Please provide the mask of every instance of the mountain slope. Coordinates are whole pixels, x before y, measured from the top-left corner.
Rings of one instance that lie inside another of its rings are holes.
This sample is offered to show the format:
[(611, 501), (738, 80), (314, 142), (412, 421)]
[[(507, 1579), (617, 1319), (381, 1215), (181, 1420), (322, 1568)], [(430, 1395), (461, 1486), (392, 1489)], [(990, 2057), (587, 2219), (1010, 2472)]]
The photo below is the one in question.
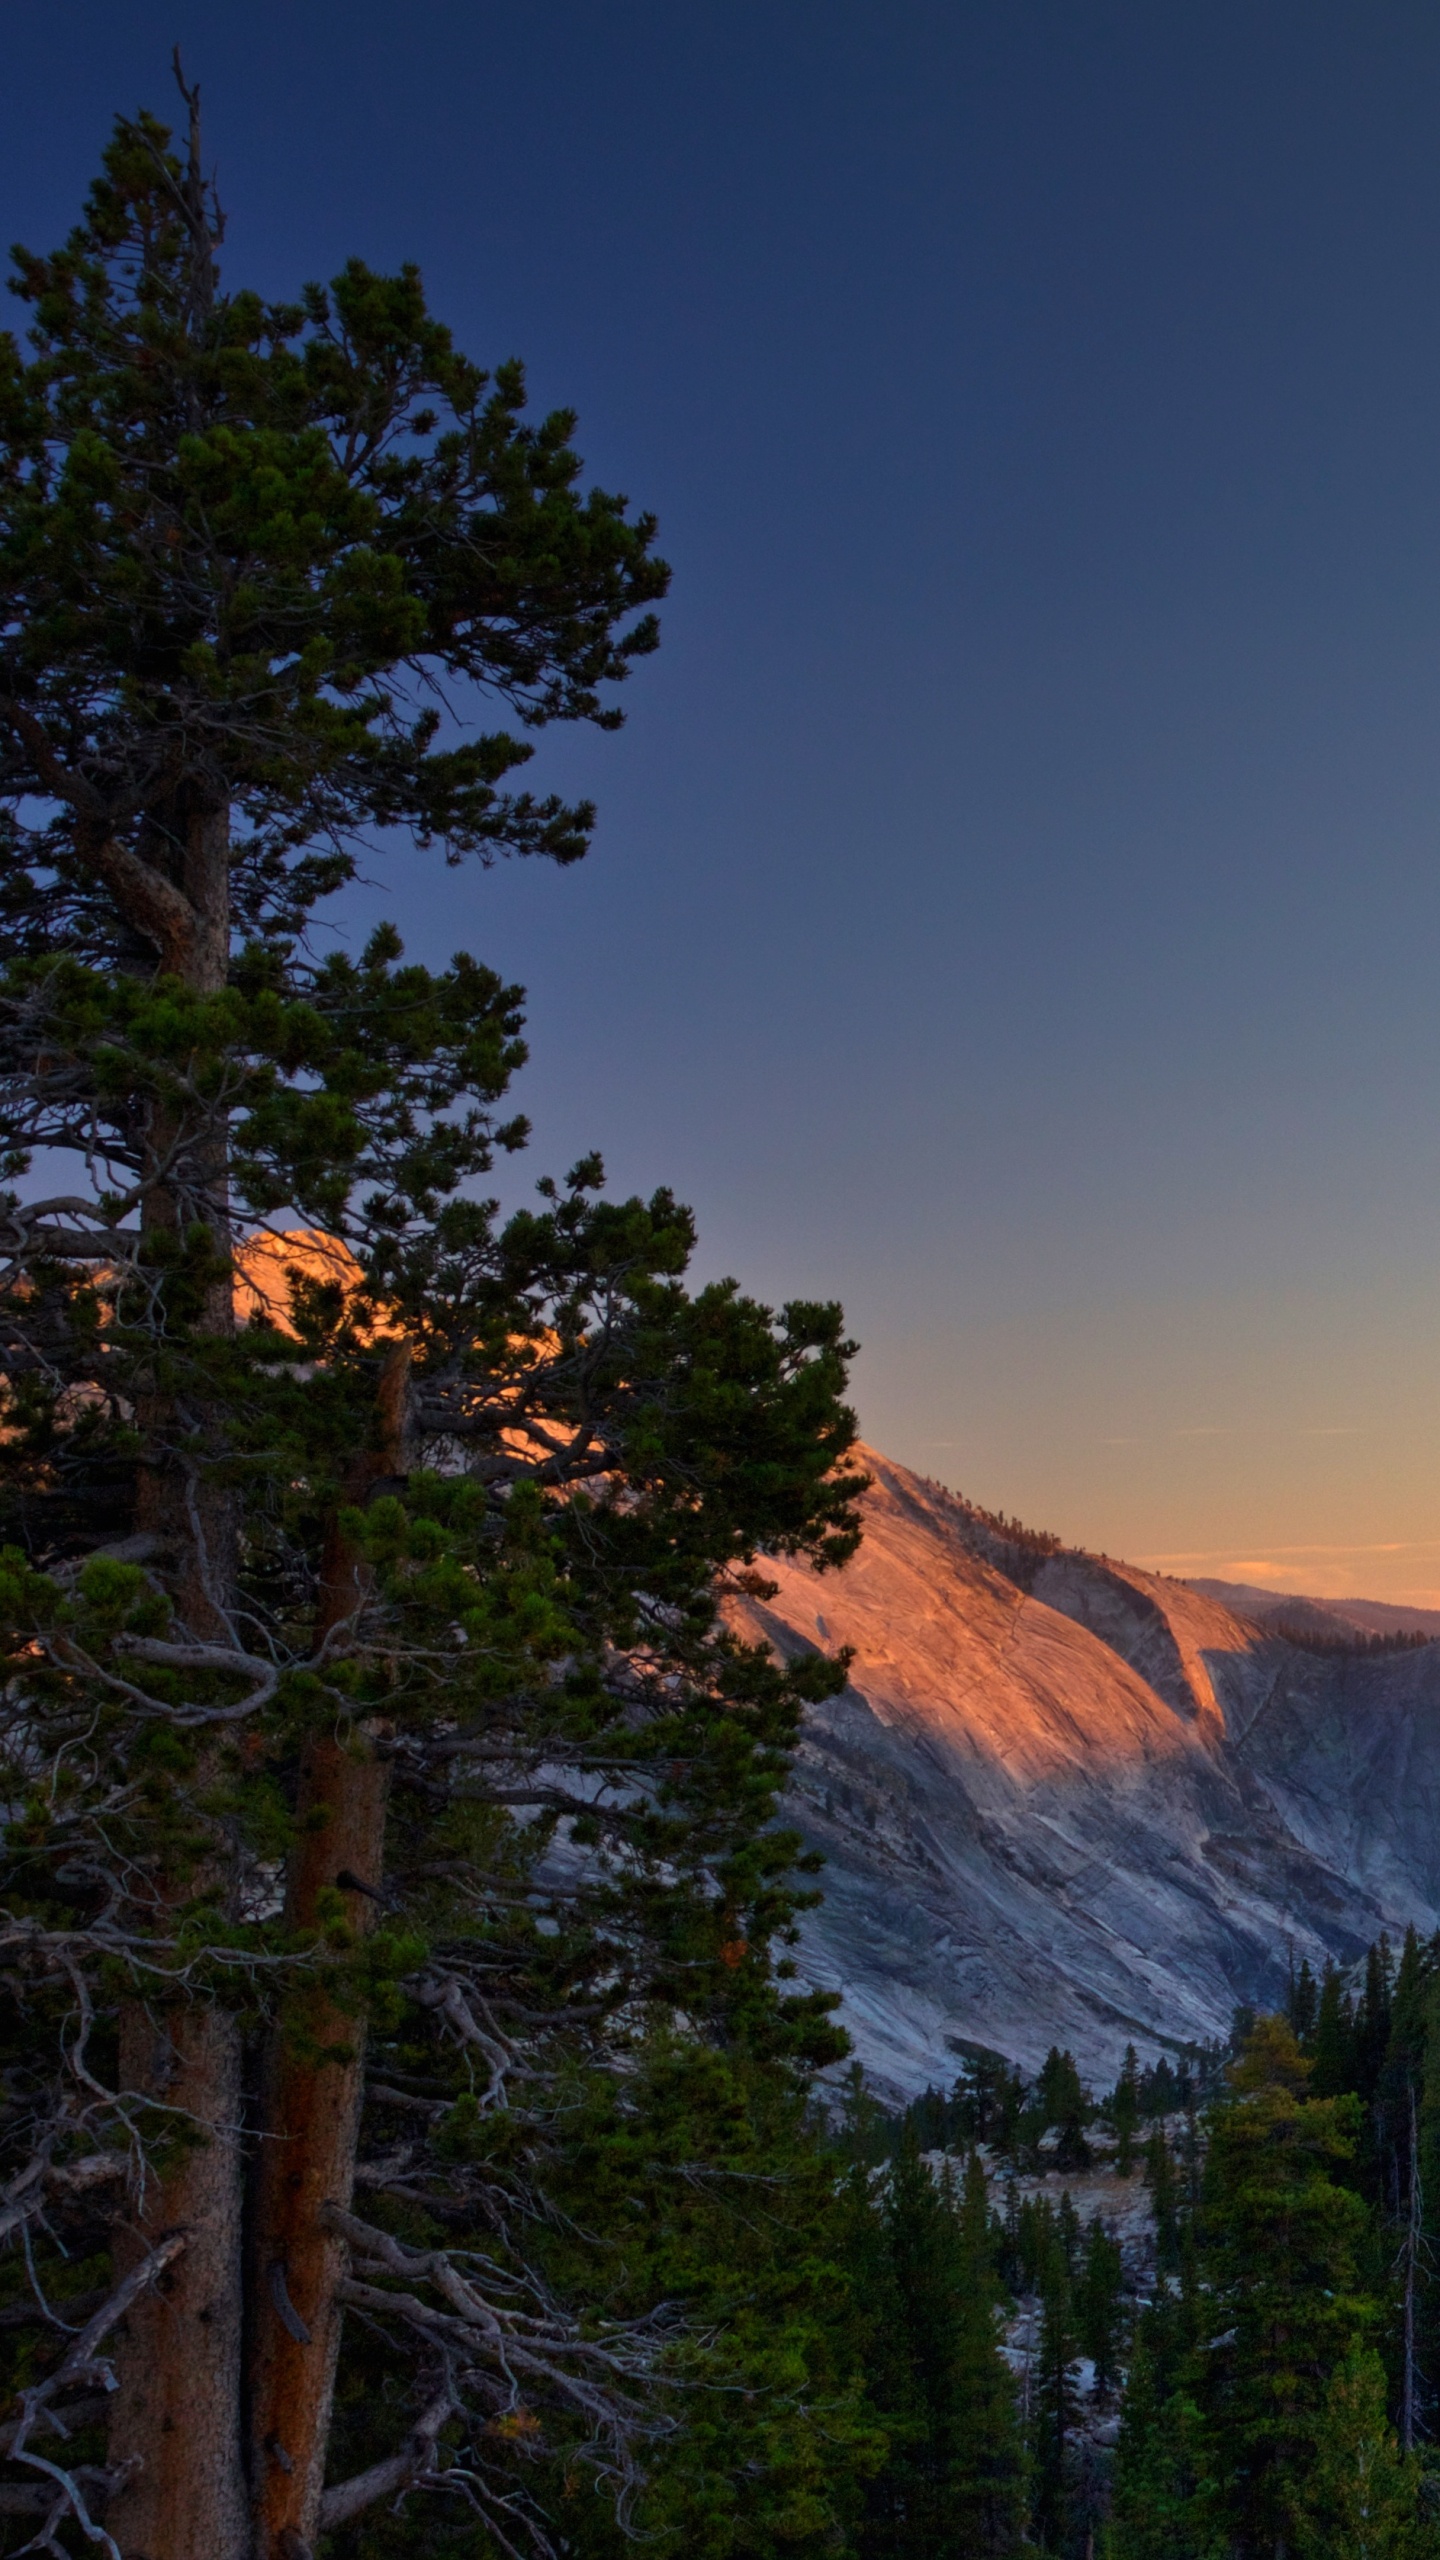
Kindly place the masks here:
[(1387, 1635), (1417, 1633), (1440, 1638), (1440, 1611), (1361, 1599), (1322, 1599), (1311, 1596), (1277, 1592), (1264, 1587), (1187, 1576), (1188, 1587), (1221, 1601), (1225, 1606), (1259, 1622), (1282, 1621), (1285, 1625), (1341, 1634), (1350, 1631)]
[(943, 1491), (870, 1451), (865, 1540), (841, 1576), (774, 1564), (775, 1599), (737, 1605), (738, 1623), (781, 1648), (854, 1646), (850, 1686), (810, 1718), (796, 1764), (790, 1812), (825, 1857), (824, 1903), (805, 1925), (802, 1970), (844, 1994), (843, 2019), (876, 2083), (899, 2094), (954, 2075), (956, 2042), (981, 2041), (1033, 2066), (1052, 2040), (1070, 2044), (1091, 2078), (1111, 2077), (1124, 2048), (1224, 2032), (1236, 2002), (1279, 1997), (1289, 1956), (1353, 1958), (1381, 1928), (1440, 1921), (1440, 1647), (1359, 1658), (1308, 1653), (1188, 1586), (1076, 1551), (1042, 1553)]

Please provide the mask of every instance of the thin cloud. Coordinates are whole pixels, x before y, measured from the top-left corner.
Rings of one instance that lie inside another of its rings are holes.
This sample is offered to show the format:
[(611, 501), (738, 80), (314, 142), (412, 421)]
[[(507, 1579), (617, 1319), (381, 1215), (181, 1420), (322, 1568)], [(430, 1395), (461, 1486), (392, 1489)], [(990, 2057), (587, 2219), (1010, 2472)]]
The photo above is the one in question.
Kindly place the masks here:
[[(1440, 1539), (1420, 1542), (1391, 1541), (1356, 1544), (1314, 1544), (1299, 1546), (1277, 1546), (1270, 1550), (1271, 1555), (1301, 1560), (1366, 1556), (1440, 1557)], [(1178, 1551), (1167, 1554), (1150, 1554), (1134, 1559), (1139, 1563), (1158, 1566), (1236, 1561), (1236, 1550), (1231, 1547), (1222, 1549)]]

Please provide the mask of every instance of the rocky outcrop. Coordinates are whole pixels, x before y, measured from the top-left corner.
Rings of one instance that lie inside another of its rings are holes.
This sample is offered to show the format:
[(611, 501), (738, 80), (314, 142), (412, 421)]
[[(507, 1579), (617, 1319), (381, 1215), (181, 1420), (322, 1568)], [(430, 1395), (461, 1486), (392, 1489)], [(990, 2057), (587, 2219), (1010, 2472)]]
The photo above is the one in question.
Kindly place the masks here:
[(1236, 2003), (1275, 2001), (1292, 1958), (1353, 1960), (1379, 1931), (1440, 1922), (1440, 1644), (1386, 1655), (1306, 1651), (1198, 1589), (1097, 1557), (1022, 1541), (954, 1496), (867, 1451), (866, 1538), (841, 1575), (774, 1563), (775, 1597), (738, 1605), (739, 1623), (781, 1650), (855, 1648), (849, 1687), (809, 1718), (794, 1771), (790, 1814), (827, 1859), (821, 1907), (805, 1921), (800, 1957), (807, 1978), (842, 1993), (842, 2017), (876, 2086), (899, 2096), (952, 2078), (962, 2045), (981, 2042), (1033, 2068), (1052, 2041), (1070, 2045), (1092, 2080), (1111, 2079), (1128, 2040), (1145, 2052), (1227, 2032)]

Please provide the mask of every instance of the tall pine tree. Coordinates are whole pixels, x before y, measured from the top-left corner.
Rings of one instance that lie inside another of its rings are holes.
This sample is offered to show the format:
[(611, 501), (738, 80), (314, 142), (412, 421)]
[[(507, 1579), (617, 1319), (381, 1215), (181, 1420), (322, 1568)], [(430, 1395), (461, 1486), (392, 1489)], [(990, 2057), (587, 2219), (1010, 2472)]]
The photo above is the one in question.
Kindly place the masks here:
[(1261, 2017), (1230, 2075), (1231, 2094), (1212, 2114), (1204, 2185), (1201, 2271), (1205, 2290), (1204, 2331), (1192, 2363), (1203, 2512), (1239, 2560), (1280, 2560), (1293, 2549), (1326, 2428), (1330, 2383), (1363, 2332), (1368, 2308), (1356, 2291), (1357, 2258), (1366, 2219), (1362, 2200), (1338, 2179), (1353, 2159), (1360, 2112), (1354, 2099), (1308, 2100), (1309, 2067), (1283, 2019)]
[(868, 2309), (866, 2362), (871, 2378), (871, 2401), (891, 2440), (888, 2457), (870, 2487), (857, 2547), (864, 2560), (997, 2560), (1018, 2550), (1023, 2520), (1022, 2466), (1011, 2378), (999, 2350), (996, 2321), (997, 2293), (983, 2178), (972, 2164), (959, 2199), (948, 2167), (935, 2177), (908, 2125), (890, 2170), (859, 2283)]
[(501, 2540), (552, 2541), (587, 2481), (631, 2499), (709, 2334), (720, 2388), (791, 2411), (768, 2454), (758, 2422), (742, 2460), (755, 2475), (818, 2474), (810, 2387), (845, 2436), (848, 2385), (806, 2312), (773, 2359), (677, 2240), (625, 2251), (616, 2217), (581, 2243), (573, 2143), (583, 2134), (653, 2197), (768, 2180), (747, 2124), (789, 2122), (809, 2068), (839, 2050), (820, 2005), (777, 1984), (771, 1948), (793, 1925), (792, 1841), (772, 1820), (802, 1702), (841, 1676), (818, 1657), (787, 1671), (724, 1634), (719, 1602), (765, 1551), (840, 1561), (856, 1538), (838, 1310), (758, 1307), (729, 1284), (686, 1292), (691, 1222), (672, 1197), (609, 1203), (595, 1159), (506, 1223), (475, 1187), (525, 1128), (500, 1110), (521, 1050), (519, 994), (467, 956), (427, 973), (382, 929), (360, 956), (313, 957), (305, 927), (374, 827), (451, 859), (583, 854), (591, 810), (510, 787), (547, 722), (616, 723), (612, 687), (655, 642), (653, 525), (580, 480), (568, 413), (529, 420), (518, 368), (482, 373), (428, 311), (419, 277), (351, 266), (290, 305), (223, 288), (193, 96), (188, 149), (148, 116), (120, 122), (78, 229), (55, 256), (19, 258), (32, 345), (0, 341), (0, 1141), (7, 1180), (0, 1328), (6, 1838), (0, 2163), (35, 2289), (6, 2303), (8, 2512), (59, 2549), (110, 2539), (127, 2560), (294, 2560), (424, 2483)]

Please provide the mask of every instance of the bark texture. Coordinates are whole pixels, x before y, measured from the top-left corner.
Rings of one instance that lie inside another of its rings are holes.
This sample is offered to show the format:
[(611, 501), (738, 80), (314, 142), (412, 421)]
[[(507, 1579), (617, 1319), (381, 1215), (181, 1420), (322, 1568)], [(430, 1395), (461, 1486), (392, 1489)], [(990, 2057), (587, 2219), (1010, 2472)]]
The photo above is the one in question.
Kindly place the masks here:
[[(187, 2245), (158, 2292), (143, 2298), (119, 2339), (109, 2442), (111, 2465), (130, 2464), (133, 2475), (116, 2503), (111, 2526), (126, 2560), (244, 2560), (248, 2542), (242, 2419), (243, 2268), (242, 2046), (238, 2020), (218, 2007), (196, 2004), (162, 2011), (130, 2001), (121, 2014), (121, 2085), (175, 2111), (171, 2122), (200, 2136), (173, 2164), (147, 2176), (125, 2246), (138, 2251), (174, 2229), (186, 2231)], [(197, 1416), (199, 1446), (180, 1458), (176, 1420), (159, 1393), (140, 1417), (159, 1454), (140, 1479), (139, 1525), (154, 1537), (181, 1623), (197, 1639), (230, 1643), (236, 1536), (233, 1500), (207, 1473), (208, 1416)], [(226, 982), (229, 943), (228, 814), (222, 807), (176, 812), (144, 871), (160, 904), (132, 895), (127, 920), (198, 993), (216, 993)], [(153, 1180), (142, 1223), (150, 1230), (180, 1228), (199, 1215), (214, 1231), (220, 1274), (208, 1292), (201, 1329), (223, 1334), (233, 1326), (224, 1126), (188, 1131), (157, 1122), (148, 1134)], [(174, 1903), (214, 1877), (157, 1878), (156, 1901)], [(195, 1787), (203, 1799), (208, 1773), (202, 1756)]]
[[(342, 2317), (336, 2291), (345, 2265), (344, 2245), (327, 2225), (326, 2207), (349, 2209), (363, 2101), (364, 2019), (317, 1991), (291, 2035), (276, 2035), (269, 2062), (256, 2186), (251, 2268), (249, 2429), (255, 2560), (302, 2560), (318, 2532)], [(322, 1894), (339, 1888), (356, 1933), (371, 1925), (383, 1874), (388, 1764), (374, 1754), (374, 1736), (313, 1735), (305, 1749), (297, 1809), (298, 1841), (288, 1882), (287, 1922), (296, 1931), (316, 1929)], [(409, 1347), (396, 1344), (380, 1375), (380, 1446), (357, 1460), (347, 1492), (360, 1504), (379, 1479), (405, 1470)], [(370, 1580), (363, 1559), (333, 1523), (324, 1555), (317, 1633), (322, 1636), (364, 1608)]]
[(111, 2468), (131, 2467), (106, 2519), (125, 2560), (246, 2560), (247, 2539), (240, 2415), (242, 2281), (240, 2044), (232, 2018), (202, 2004), (153, 2011), (131, 2002), (121, 2022), (121, 2088), (187, 2112), (187, 2147), (167, 2176), (149, 2179), (115, 2248), (116, 2270), (122, 2275), (170, 2232), (184, 2232), (187, 2246), (163, 2278), (131, 2307), (116, 2349), (118, 2380), (108, 2444)]
[[(290, 2038), (277, 2038), (269, 2072), (259, 2159), (251, 2279), (250, 2433), (256, 2560), (294, 2560), (296, 2545), (309, 2547), (318, 2527), (342, 2315), (335, 2292), (344, 2268), (344, 2246), (325, 2225), (326, 2206), (350, 2206), (362, 2101), (363, 2020), (317, 1992)], [(288, 1917), (296, 1928), (315, 1926), (319, 1895), (345, 1875), (378, 1889), (383, 1858), (387, 1767), (363, 1746), (326, 1736), (313, 1739), (306, 1752), (299, 1805), (301, 1838), (290, 1881)], [(342, 1886), (354, 1926), (363, 1930), (374, 1907), (365, 1894)]]

